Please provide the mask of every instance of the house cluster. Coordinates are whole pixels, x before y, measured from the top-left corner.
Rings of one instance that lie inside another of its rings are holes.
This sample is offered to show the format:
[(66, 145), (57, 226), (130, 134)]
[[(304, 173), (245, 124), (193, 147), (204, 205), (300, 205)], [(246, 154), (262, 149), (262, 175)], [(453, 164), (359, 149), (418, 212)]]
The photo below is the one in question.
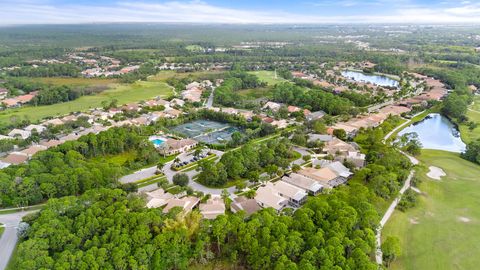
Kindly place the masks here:
[[(91, 133), (97, 134), (111, 127), (115, 127), (127, 125), (147, 125), (158, 120), (160, 118), (176, 118), (183, 114), (182, 110), (175, 109), (183, 106), (185, 102), (180, 99), (175, 99), (168, 101), (157, 98), (139, 104), (135, 103), (124, 105), (118, 108), (113, 108), (105, 110), (99, 108), (93, 109), (88, 112), (69, 115), (46, 120), (43, 121), (37, 125), (30, 125), (22, 129), (18, 128), (11, 130), (7, 135), (0, 135), (0, 140), (11, 140), (19, 138), (25, 140), (30, 138), (34, 132), (40, 134), (46, 130), (51, 126), (57, 126), (76, 121), (81, 117), (85, 118), (91, 126), (87, 128), (80, 127), (68, 134), (59, 134), (54, 140), (43, 140), (38, 143), (34, 143), (30, 146), (23, 150), (15, 149), (12, 152), (4, 153), (4, 157), (0, 161), (0, 167), (7, 167), (11, 165), (17, 165), (28, 161), (35, 153), (63, 143), (67, 141), (77, 140), (81, 136)], [(192, 140), (180, 140), (170, 139), (163, 149), (166, 155), (186, 151), (195, 146), (197, 142)], [(164, 111), (158, 111), (148, 112), (133, 118), (121, 118), (122, 120), (114, 121), (115, 115), (125, 112), (138, 112), (145, 107), (156, 107), (160, 105), (164, 106)], [(109, 121), (109, 124), (104, 123)]]
[[(109, 128), (98, 124), (94, 124), (88, 128), (79, 128), (70, 134), (58, 135), (56, 139), (42, 140), (37, 143), (33, 143), (29, 146), (22, 150), (16, 148), (12, 151), (8, 153), (2, 158), (0, 160), (0, 168), (4, 168), (13, 165), (18, 165), (26, 162), (34, 155), (40, 151), (46, 150), (52, 147), (57, 146), (65, 142), (75, 140), (84, 135), (92, 133), (96, 134)], [(78, 116), (67, 116), (62, 118), (58, 118), (54, 120), (49, 120), (37, 125), (30, 125), (22, 129), (17, 128), (12, 130), (6, 135), (0, 135), (0, 140), (6, 140), (21, 139), (25, 140), (31, 137), (35, 133), (40, 134), (47, 130), (49, 125), (57, 125), (64, 124), (70, 121), (75, 121)]]
[(360, 149), (358, 145), (354, 143), (348, 143), (335, 137), (331, 135), (317, 134), (308, 134), (308, 142), (317, 141), (322, 142), (324, 145), (322, 149), (322, 154), (318, 155), (323, 157), (328, 156), (332, 156), (334, 161), (345, 162), (349, 162), (358, 168), (364, 167), (366, 162), (366, 156), (360, 152)]
[(199, 198), (192, 196), (187, 196), (184, 191), (175, 195), (164, 191), (161, 187), (159, 189), (149, 192), (145, 193), (147, 197), (147, 202), (146, 206), (149, 208), (163, 208), (162, 211), (166, 213), (175, 208), (181, 209), (182, 213), (186, 214), (190, 212), (194, 209), (198, 209), (199, 211), (205, 219), (215, 219), (217, 216), (225, 213), (225, 205), (222, 198), (219, 196), (213, 196), (203, 203), (201, 203)]
[[(282, 177), (282, 179), (276, 182), (268, 182), (257, 189), (254, 199), (259, 207), (266, 208), (270, 207), (279, 212), (285, 208), (291, 208), (295, 209), (301, 206), (306, 200), (309, 195), (316, 196), (324, 189), (330, 189), (346, 183), (353, 173), (339, 161), (331, 161), (316, 159), (312, 162), (315, 167), (305, 167), (295, 173), (291, 173)], [(232, 203), (232, 210), (238, 211), (245, 209), (256, 209), (246, 197)]]
[(205, 80), (201, 82), (193, 82), (187, 85), (186, 84), (186, 88), (181, 94), (182, 98), (187, 101), (192, 102), (199, 102), (201, 101), (202, 93), (206, 90), (204, 89), (210, 88), (214, 85), (213, 84), (210, 80)]
[(73, 53), (67, 55), (67, 59), (72, 62), (78, 63), (84, 66), (88, 67), (80, 73), (86, 77), (98, 77), (102, 76), (106, 77), (113, 76), (117, 76), (129, 73), (135, 71), (141, 67), (138, 65), (130, 65), (122, 66), (120, 60), (105, 56), (100, 56), (94, 53), (88, 52), (90, 53)]
[(430, 100), (440, 101), (448, 94), (448, 90), (444, 84), (440, 80), (420, 74), (416, 73), (411, 73), (410, 75), (419, 80), (425, 82), (427, 88), (420, 94), (410, 98), (404, 100), (399, 103), (404, 106), (411, 107), (415, 105), (423, 104), (424, 105)]
[(2, 105), (6, 108), (12, 108), (19, 107), (25, 104), (30, 102), (38, 93), (38, 91), (31, 92), (27, 94), (9, 98), (6, 98), (8, 94), (8, 90), (4, 88), (0, 88), (0, 101)]
[[(320, 119), (325, 116), (325, 112), (321, 111), (313, 112), (307, 109), (303, 109), (299, 107), (290, 105), (283, 105), (285, 104), (269, 101), (263, 105), (262, 109), (265, 113), (270, 111), (274, 113), (278, 112), (281, 108), (285, 106), (290, 116), (295, 113), (301, 113), (309, 121)], [(263, 122), (272, 124), (278, 128), (284, 128), (291, 124), (295, 123), (295, 121), (282, 119), (280, 120), (275, 120), (264, 113), (260, 115)]]
[(333, 131), (337, 129), (341, 129), (346, 132), (347, 136), (351, 138), (355, 136), (360, 129), (364, 128), (364, 129), (378, 126), (384, 122), (390, 115), (395, 116), (401, 115), (402, 113), (406, 113), (411, 111), (411, 109), (407, 107), (395, 105), (388, 105), (377, 112), (359, 116), (351, 119), (345, 122), (339, 122), (334, 125), (328, 129), (328, 134), (333, 134)]

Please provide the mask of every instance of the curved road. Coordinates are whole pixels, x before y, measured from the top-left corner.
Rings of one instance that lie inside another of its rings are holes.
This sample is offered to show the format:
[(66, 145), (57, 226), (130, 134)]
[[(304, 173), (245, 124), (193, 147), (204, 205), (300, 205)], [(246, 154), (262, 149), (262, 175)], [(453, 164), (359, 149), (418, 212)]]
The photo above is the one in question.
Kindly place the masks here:
[(0, 223), (4, 224), (5, 229), (0, 239), (0, 270), (6, 269), (6, 267), (12, 254), (18, 240), (17, 233), (17, 228), (23, 217), (28, 214), (37, 211), (35, 210), (29, 211), (19, 212), (8, 214), (0, 214)]

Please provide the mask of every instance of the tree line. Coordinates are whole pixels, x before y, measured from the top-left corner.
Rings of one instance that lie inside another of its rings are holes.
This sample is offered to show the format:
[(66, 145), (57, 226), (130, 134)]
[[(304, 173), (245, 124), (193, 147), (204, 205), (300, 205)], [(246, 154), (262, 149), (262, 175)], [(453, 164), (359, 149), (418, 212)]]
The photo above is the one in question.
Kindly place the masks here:
[(187, 269), (193, 265), (204, 265), (219, 260), (252, 269), (377, 269), (377, 265), (369, 259), (374, 254), (375, 239), (374, 230), (379, 219), (378, 215), (368, 200), (368, 191), (360, 185), (340, 188), (331, 194), (309, 199), (305, 206), (292, 213), (278, 214), (271, 209), (264, 209), (247, 218), (243, 213), (222, 215), (211, 221), (205, 220), (195, 211), (187, 215), (178, 215), (175, 209), (165, 215), (158, 209), (144, 208), (145, 202), (140, 196), (126, 194), (118, 189), (99, 189), (91, 190), (81, 196), (52, 199), (42, 211), (24, 219), (31, 225), (21, 233), (22, 241), (19, 245), (16, 259), (13, 263), (15, 269), (57, 269), (61, 268), (78, 269)]

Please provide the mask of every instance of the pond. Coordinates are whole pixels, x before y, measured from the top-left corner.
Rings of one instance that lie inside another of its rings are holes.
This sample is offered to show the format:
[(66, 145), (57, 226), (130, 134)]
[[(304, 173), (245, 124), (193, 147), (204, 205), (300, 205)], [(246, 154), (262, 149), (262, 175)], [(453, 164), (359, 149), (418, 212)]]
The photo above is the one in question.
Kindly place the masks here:
[(417, 123), (411, 125), (399, 132), (399, 136), (404, 134), (413, 132), (417, 133), (419, 139), (422, 144), (422, 148), (427, 149), (432, 149), (441, 150), (459, 153), (465, 151), (466, 146), (460, 137), (460, 133), (454, 124), (450, 122), (447, 118), (439, 114), (435, 113), (434, 114), (430, 114), (423, 120)]
[(209, 144), (223, 144), (231, 140), (231, 135), (237, 131), (242, 132), (239, 128), (232, 126), (228, 124), (215, 121), (205, 120), (196, 120), (175, 127), (173, 130), (183, 135), (193, 139), (197, 141), (203, 142)]
[(378, 75), (366, 74), (361, 72), (346, 70), (342, 71), (342, 75), (346, 78), (350, 78), (356, 81), (361, 82), (367, 82), (375, 84), (381, 86), (397, 87), (399, 84), (399, 82), (395, 80), (385, 76)]

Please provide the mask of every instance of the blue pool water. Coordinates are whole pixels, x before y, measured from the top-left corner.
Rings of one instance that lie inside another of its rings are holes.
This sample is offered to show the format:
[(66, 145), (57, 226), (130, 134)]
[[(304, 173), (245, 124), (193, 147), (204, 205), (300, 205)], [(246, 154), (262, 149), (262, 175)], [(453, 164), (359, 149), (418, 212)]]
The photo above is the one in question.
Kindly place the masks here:
[(156, 146), (158, 146), (162, 144), (163, 142), (164, 144), (164, 140), (158, 139), (154, 139), (150, 141)]

